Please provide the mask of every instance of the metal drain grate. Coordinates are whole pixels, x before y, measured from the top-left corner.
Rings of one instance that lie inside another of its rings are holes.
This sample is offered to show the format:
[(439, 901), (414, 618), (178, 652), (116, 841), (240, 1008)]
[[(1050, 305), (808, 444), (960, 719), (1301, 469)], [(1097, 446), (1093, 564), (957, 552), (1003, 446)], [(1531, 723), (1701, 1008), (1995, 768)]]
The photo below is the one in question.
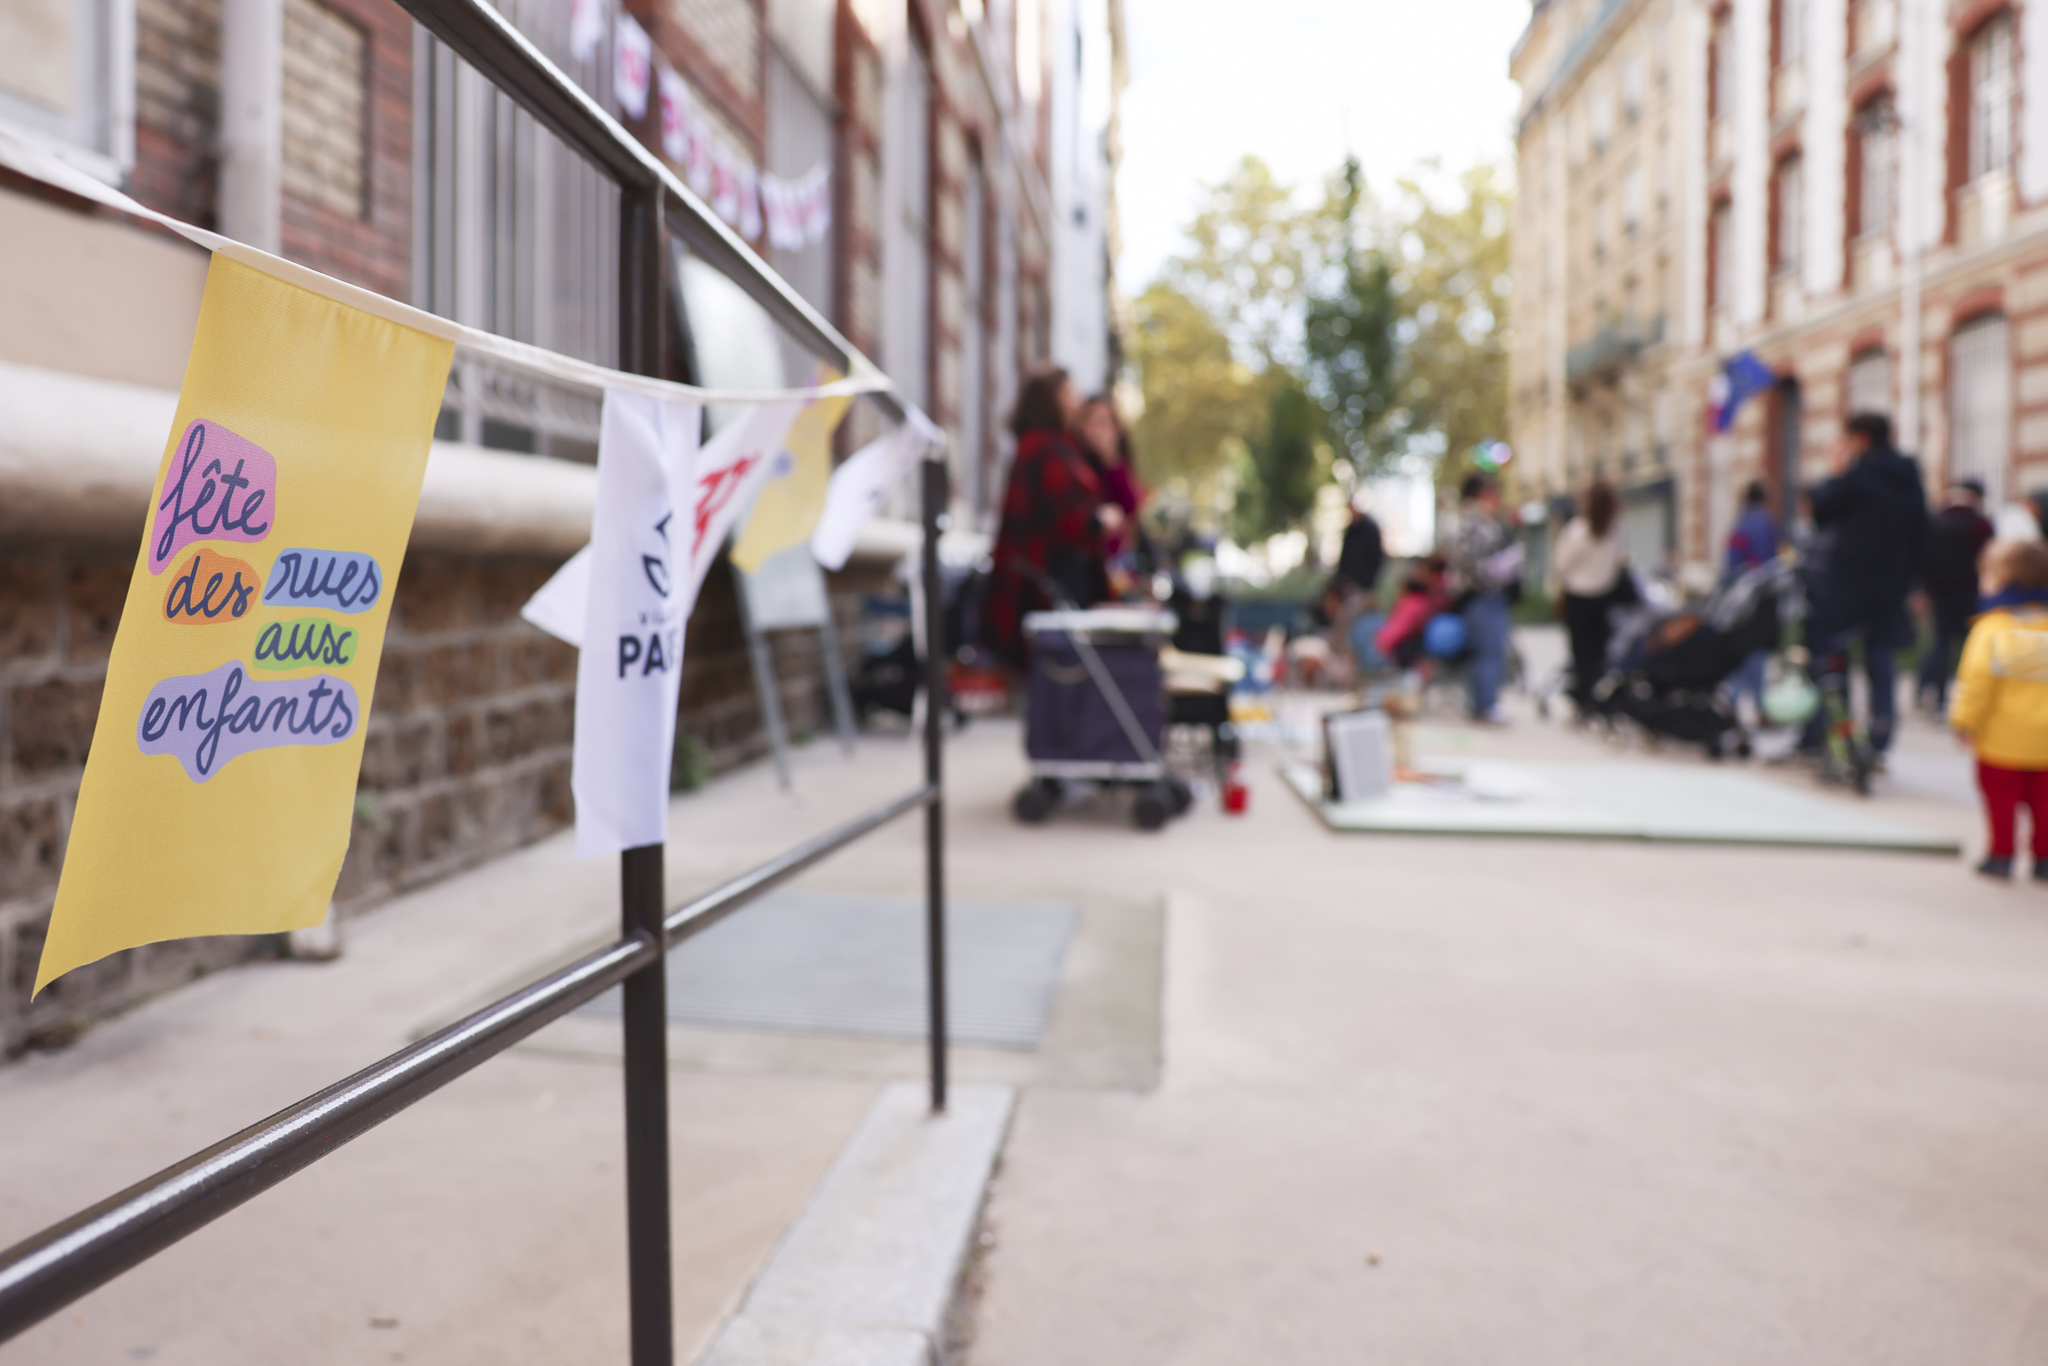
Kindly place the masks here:
[[(673, 1023), (728, 1028), (921, 1040), (927, 1035), (922, 898), (824, 893), (784, 893), (771, 896), (677, 948), (668, 958), (668, 1016)], [(954, 1042), (1019, 1049), (1036, 1048), (1049, 1015), (1066, 951), (1079, 917), (1078, 908), (1060, 904), (968, 901), (948, 905), (949, 1025)], [(616, 987), (578, 1012), (617, 1016), (620, 1006)]]

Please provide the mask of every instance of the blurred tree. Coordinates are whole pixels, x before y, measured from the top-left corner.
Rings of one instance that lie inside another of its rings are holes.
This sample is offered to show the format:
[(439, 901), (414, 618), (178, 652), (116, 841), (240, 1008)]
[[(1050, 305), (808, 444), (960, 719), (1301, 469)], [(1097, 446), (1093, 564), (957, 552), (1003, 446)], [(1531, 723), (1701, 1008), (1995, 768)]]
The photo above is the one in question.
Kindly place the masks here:
[(1275, 179), (1265, 161), (1248, 155), (1221, 183), (1205, 188), (1206, 198), (1187, 229), (1185, 249), (1166, 263), (1162, 279), (1200, 306), (1228, 336), (1239, 358), (1256, 371), (1300, 360), (1300, 310), (1311, 279), (1323, 270), (1338, 248), (1339, 226), (1326, 205), (1304, 207), (1296, 200), (1295, 187)]
[(1329, 456), (1323, 412), (1296, 375), (1275, 366), (1266, 385), (1265, 429), (1246, 449), (1231, 518), (1234, 538), (1245, 544), (1303, 527), (1314, 508), (1318, 491), (1330, 479)]
[(1473, 445), (1506, 434), (1509, 191), (1503, 173), (1489, 166), (1468, 171), (1441, 204), (1418, 179), (1400, 181), (1391, 203), (1373, 200), (1353, 159), (1328, 183), (1320, 203), (1305, 208), (1260, 159), (1248, 156), (1223, 182), (1210, 187), (1187, 231), (1185, 245), (1136, 303), (1132, 353), (1145, 405), (1133, 434), (1146, 480), (1187, 501), (1199, 521), (1236, 498), (1232, 529), (1252, 539), (1303, 524), (1336, 457), (1364, 478), (1398, 465), (1426, 462), (1447, 482), (1463, 474)]
[(1355, 158), (1349, 158), (1332, 186), (1330, 209), (1338, 223), (1339, 250), (1323, 289), (1309, 297), (1304, 326), (1308, 388), (1323, 408), (1331, 439), (1361, 478), (1380, 472), (1400, 454), (1405, 416), (1400, 410), (1402, 371), (1397, 331), (1402, 317), (1391, 266), (1385, 254), (1368, 239), (1371, 229), (1361, 170)]
[(1263, 427), (1263, 408), (1259, 376), (1234, 356), (1228, 337), (1203, 308), (1168, 283), (1152, 284), (1135, 302), (1130, 357), (1138, 373), (1144, 408), (1131, 431), (1141, 479), (1152, 486), (1170, 488), (1204, 511), (1215, 506), (1221, 491), (1221, 474)]
[(1509, 341), (1511, 192), (1497, 168), (1480, 165), (1459, 177), (1459, 197), (1441, 206), (1413, 181), (1403, 182), (1402, 228), (1395, 253), (1394, 287), (1401, 304), (1405, 421), (1416, 453), (1435, 455), (1438, 483), (1452, 484), (1470, 468), (1470, 452), (1479, 441), (1503, 439), (1507, 432), (1507, 376)]

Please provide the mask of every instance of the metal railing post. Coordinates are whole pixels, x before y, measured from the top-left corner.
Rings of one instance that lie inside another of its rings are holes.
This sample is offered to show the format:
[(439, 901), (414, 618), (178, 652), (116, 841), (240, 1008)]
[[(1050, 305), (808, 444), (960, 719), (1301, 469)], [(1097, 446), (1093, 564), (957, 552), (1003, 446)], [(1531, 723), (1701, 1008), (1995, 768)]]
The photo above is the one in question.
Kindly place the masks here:
[[(630, 1361), (633, 1366), (672, 1366), (674, 1355), (671, 1268), (666, 983), (665, 952), (622, 982)], [(620, 213), (620, 368), (634, 373), (659, 374), (661, 353), (663, 220), (660, 186), (643, 189), (622, 187)], [(665, 890), (664, 845), (631, 848), (621, 854), (621, 938), (649, 937), (658, 950), (664, 946)]]
[(947, 495), (947, 466), (943, 458), (927, 458), (921, 462), (922, 581), (923, 585), (926, 704), (924, 715), (925, 779), (933, 794), (926, 812), (927, 897), (926, 939), (931, 1109), (944, 1111), (947, 1097), (947, 996), (944, 863), (943, 730), (947, 713), (947, 664), (949, 653), (944, 630), (945, 615), (938, 543)]

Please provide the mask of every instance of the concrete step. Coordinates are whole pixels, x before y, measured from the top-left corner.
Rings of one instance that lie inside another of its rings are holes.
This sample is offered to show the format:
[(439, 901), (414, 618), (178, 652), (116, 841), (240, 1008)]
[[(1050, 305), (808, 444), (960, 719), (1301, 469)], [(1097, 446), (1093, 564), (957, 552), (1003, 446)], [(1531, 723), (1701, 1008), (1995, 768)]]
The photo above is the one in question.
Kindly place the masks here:
[(927, 1366), (936, 1361), (943, 1325), (1015, 1102), (1011, 1087), (965, 1086), (952, 1089), (946, 1114), (932, 1115), (925, 1088), (917, 1083), (896, 1083), (883, 1090), (750, 1290), (740, 1310), (724, 1327), (699, 1366)]

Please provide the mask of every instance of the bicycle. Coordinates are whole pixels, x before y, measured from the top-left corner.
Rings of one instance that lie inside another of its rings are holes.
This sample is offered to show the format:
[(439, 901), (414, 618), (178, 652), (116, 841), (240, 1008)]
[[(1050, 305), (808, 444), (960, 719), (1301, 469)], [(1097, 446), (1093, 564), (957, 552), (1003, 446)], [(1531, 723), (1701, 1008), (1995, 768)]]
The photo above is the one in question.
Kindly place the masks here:
[[(1849, 652), (1845, 649), (1833, 649), (1822, 655), (1819, 669), (1814, 674), (1822, 725), (1819, 776), (1823, 782), (1846, 784), (1866, 798), (1871, 792), (1871, 779), (1878, 766), (1877, 752), (1870, 741), (1866, 727), (1853, 708), (1849, 684)], [(1788, 651), (1788, 661), (1795, 667), (1805, 667), (1810, 656), (1802, 647)]]

